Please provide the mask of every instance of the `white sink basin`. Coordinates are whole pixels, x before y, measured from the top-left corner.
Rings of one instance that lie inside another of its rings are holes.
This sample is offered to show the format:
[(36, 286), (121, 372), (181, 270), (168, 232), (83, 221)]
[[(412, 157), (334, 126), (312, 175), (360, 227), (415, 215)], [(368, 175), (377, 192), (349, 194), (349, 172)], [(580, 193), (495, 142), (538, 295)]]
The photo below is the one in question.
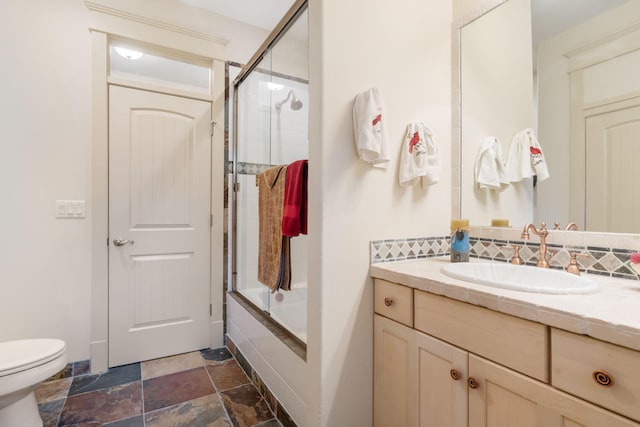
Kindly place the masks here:
[(442, 267), (442, 272), (451, 277), (473, 283), (494, 287), (535, 293), (556, 294), (589, 294), (599, 291), (598, 284), (587, 278), (568, 273), (564, 271), (547, 269), (529, 266), (521, 266), (504, 263), (465, 262), (447, 264)]

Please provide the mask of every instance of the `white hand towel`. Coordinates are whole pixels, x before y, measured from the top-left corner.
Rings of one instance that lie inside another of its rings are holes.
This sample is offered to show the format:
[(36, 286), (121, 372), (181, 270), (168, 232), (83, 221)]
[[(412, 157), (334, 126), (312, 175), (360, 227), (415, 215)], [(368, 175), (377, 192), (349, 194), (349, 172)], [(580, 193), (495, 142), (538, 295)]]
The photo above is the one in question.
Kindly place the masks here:
[(413, 185), (419, 181), (422, 176), (423, 186), (433, 185), (439, 181), (441, 168), (439, 151), (432, 132), (422, 122), (408, 123), (402, 148), (401, 160), (399, 174), (400, 186), (408, 186)]
[(489, 190), (503, 190), (509, 183), (505, 175), (504, 163), (501, 146), (496, 137), (492, 136), (486, 138), (481, 145), (477, 155), (474, 168), (475, 186), (476, 191)]
[(510, 182), (518, 182), (527, 178), (531, 178), (536, 175), (539, 182), (548, 178), (549, 174), (543, 152), (534, 132), (530, 127), (515, 134), (512, 140), (507, 158), (507, 177)]
[(386, 119), (382, 98), (377, 88), (374, 87), (357, 95), (354, 102), (353, 109), (353, 122), (356, 148), (360, 159), (377, 167), (386, 168), (390, 160), (389, 151), (389, 145), (386, 126)]

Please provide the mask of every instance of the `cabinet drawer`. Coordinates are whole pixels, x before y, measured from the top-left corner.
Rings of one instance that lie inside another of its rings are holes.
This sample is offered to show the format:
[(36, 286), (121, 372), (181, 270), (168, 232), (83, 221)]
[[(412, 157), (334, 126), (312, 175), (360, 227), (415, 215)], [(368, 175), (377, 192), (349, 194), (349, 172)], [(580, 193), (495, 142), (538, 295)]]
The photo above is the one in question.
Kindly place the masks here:
[[(640, 371), (638, 367), (640, 360), (640, 352), (600, 341), (592, 338), (552, 328), (552, 350), (551, 354), (552, 378), (552, 385), (567, 392), (636, 420), (640, 422)], [(605, 384), (607, 379), (606, 374), (614, 380), (610, 386), (602, 385), (596, 381), (596, 376)]]
[(408, 287), (396, 284), (380, 279), (375, 279), (375, 295), (374, 300), (375, 312), (381, 315), (397, 321), (413, 328), (413, 289)]
[(415, 290), (415, 328), (450, 343), (544, 382), (548, 382), (549, 371), (548, 366), (548, 327), (538, 323), (514, 317), (470, 304), (464, 303), (440, 296)]

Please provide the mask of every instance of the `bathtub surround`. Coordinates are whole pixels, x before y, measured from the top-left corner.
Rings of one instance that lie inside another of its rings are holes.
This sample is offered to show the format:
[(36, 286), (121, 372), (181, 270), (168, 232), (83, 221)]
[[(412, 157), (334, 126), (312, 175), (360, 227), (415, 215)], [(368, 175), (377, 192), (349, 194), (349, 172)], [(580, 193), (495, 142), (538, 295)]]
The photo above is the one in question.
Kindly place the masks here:
[(241, 297), (233, 293), (228, 295), (227, 301), (228, 313), (228, 327), (227, 344), (229, 348), (242, 355), (238, 360), (247, 372), (256, 372), (264, 383), (278, 400), (289, 415), (299, 425), (304, 426), (307, 413), (308, 392), (306, 387), (308, 383), (307, 370), (308, 364), (302, 356), (307, 352), (302, 346), (293, 346), (295, 340), (287, 340), (280, 330), (271, 328), (269, 324), (265, 323), (265, 316), (261, 313), (252, 313), (249, 304), (244, 303)]
[(248, 362), (229, 337), (227, 337), (227, 346), (230, 352), (236, 359), (246, 375), (250, 378), (252, 382), (267, 403), (269, 407), (283, 427), (297, 427), (297, 425), (291, 418), (285, 409), (259, 375)]
[[(588, 256), (578, 258), (579, 267), (583, 272), (618, 278), (633, 280), (640, 280), (640, 276), (631, 265), (631, 254), (636, 252), (640, 246), (640, 236), (608, 233), (551, 230), (547, 238), (547, 247), (552, 252), (549, 258), (550, 268), (563, 269), (569, 264), (570, 252), (584, 253)], [(514, 250), (503, 246), (520, 245), (520, 255), (525, 265), (535, 265), (539, 255), (539, 244), (536, 239), (522, 240), (520, 228), (492, 227), (478, 227), (470, 226), (470, 256), (491, 261), (510, 262)], [(422, 237), (424, 238), (396, 239), (370, 242), (371, 264), (443, 256), (449, 254), (449, 237)]]
[[(270, 332), (273, 336), (279, 340), (301, 359), (306, 361), (307, 353), (307, 348), (306, 343), (298, 338), (281, 325), (273, 323), (278, 323), (255, 307), (255, 304), (251, 304), (246, 301), (247, 298), (242, 294), (234, 292), (228, 294), (227, 298), (232, 298), (240, 305), (258, 322)], [(233, 340), (227, 336), (227, 345)], [(302, 302), (306, 304), (306, 297)], [(234, 349), (236, 344), (232, 344)]]

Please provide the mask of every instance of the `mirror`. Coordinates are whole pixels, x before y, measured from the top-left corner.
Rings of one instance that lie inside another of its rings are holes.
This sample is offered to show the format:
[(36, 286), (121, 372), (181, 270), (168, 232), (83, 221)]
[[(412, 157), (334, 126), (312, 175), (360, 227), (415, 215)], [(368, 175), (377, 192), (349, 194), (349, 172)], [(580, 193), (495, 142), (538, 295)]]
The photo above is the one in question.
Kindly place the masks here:
[[(461, 215), (480, 225), (489, 225), (492, 218), (509, 218), (512, 226), (520, 226), (529, 221), (566, 224), (574, 220), (582, 230), (595, 231), (640, 233), (640, 186), (634, 185), (640, 175), (635, 159), (640, 159), (640, 8), (640, 2), (632, 0), (508, 0), (461, 29)], [(474, 164), (485, 137), (494, 136), (500, 141), (505, 160), (515, 133), (527, 127), (533, 128), (542, 148), (550, 177), (533, 185), (533, 178), (510, 184), (502, 191), (475, 191)]]

